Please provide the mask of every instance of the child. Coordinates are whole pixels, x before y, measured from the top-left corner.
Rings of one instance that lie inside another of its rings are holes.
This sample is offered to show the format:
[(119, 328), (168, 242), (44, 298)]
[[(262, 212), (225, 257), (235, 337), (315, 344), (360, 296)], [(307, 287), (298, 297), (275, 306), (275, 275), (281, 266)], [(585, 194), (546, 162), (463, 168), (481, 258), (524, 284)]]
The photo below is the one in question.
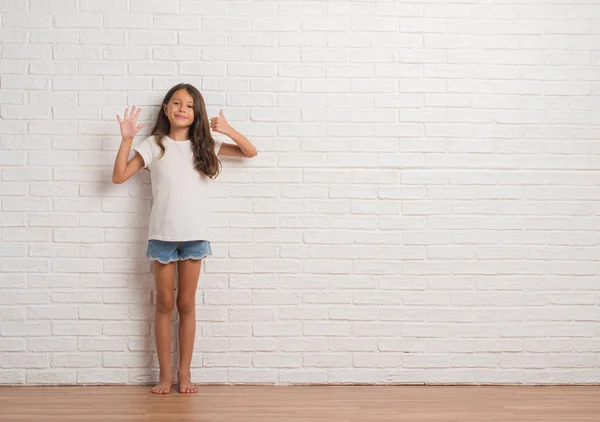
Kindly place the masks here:
[[(141, 109), (135, 107), (125, 110), (124, 121), (117, 115), (121, 130), (122, 140), (114, 165), (113, 182), (119, 184), (127, 180), (142, 168), (150, 169), (154, 202), (151, 213), (147, 257), (154, 262), (156, 285), (155, 336), (160, 370), (160, 382), (151, 390), (155, 394), (169, 394), (172, 383), (172, 374), (170, 358), (171, 328), (171, 314), (175, 304), (174, 291), (175, 266), (178, 265), (179, 285), (176, 305), (179, 313), (179, 332), (180, 360), (178, 372), (178, 387), (180, 393), (195, 393), (199, 390), (191, 383), (191, 363), (196, 330), (195, 307), (195, 297), (202, 259), (212, 254), (209, 238), (209, 222), (208, 191), (210, 179), (214, 179), (220, 171), (220, 162), (217, 156), (255, 157), (258, 151), (246, 137), (232, 128), (221, 111), (219, 116), (209, 120), (202, 95), (196, 88), (188, 84), (177, 84), (166, 94), (150, 137), (134, 144), (135, 156), (128, 160), (134, 137), (144, 124), (135, 125)], [(218, 142), (213, 139), (211, 130), (229, 136), (236, 144)]]

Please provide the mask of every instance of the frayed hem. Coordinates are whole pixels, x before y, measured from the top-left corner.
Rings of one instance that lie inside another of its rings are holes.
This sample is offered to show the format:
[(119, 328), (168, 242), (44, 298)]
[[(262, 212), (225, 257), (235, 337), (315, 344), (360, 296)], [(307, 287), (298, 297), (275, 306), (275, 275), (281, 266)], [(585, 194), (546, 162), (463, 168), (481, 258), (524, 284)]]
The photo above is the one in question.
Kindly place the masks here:
[(163, 264), (168, 264), (174, 262), (188, 260), (192, 259), (193, 260), (201, 260), (209, 256), (213, 256), (210, 254), (205, 254), (203, 255), (182, 257), (177, 259), (171, 260), (163, 260), (159, 258), (149, 257), (148, 256), (149, 260), (161, 262), (159, 263)]
[(149, 257), (147, 258), (152, 261), (157, 261), (161, 263), (162, 264), (168, 264), (173, 262), (177, 262), (177, 259), (173, 260), (166, 260), (166, 261), (159, 258)]
[(188, 256), (179, 258), (179, 260), (190, 260), (188, 259), (197, 260), (201, 260), (209, 256), (213, 256), (210, 254), (203, 254), (205, 255), (192, 256)]

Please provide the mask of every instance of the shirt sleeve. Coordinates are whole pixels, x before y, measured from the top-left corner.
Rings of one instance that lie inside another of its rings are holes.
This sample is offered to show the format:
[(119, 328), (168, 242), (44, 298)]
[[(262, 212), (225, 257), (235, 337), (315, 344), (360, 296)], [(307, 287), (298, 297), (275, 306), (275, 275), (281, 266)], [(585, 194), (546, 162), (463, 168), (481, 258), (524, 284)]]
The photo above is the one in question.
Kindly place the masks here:
[(144, 161), (144, 168), (148, 168), (150, 165), (154, 157), (154, 150), (153, 146), (154, 140), (154, 136), (151, 136), (144, 139), (137, 141), (133, 142), (133, 150), (137, 151), (142, 157)]
[(215, 154), (219, 155), (218, 154), (220, 149), (223, 143), (223, 141), (215, 139)]

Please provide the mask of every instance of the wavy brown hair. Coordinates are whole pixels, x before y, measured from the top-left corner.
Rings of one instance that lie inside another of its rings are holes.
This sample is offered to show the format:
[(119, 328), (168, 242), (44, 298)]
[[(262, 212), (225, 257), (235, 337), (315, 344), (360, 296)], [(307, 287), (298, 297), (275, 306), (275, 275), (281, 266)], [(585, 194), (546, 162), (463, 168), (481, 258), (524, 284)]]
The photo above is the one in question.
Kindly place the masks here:
[(169, 90), (163, 100), (157, 118), (156, 122), (152, 130), (151, 134), (156, 136), (156, 140), (161, 150), (161, 157), (165, 154), (164, 137), (170, 133), (170, 123), (164, 109), (176, 91), (184, 89), (192, 96), (193, 100), (194, 119), (189, 129), (189, 136), (196, 170), (201, 173), (212, 179), (216, 178), (220, 171), (221, 167), (221, 163), (214, 151), (215, 141), (211, 133), (209, 119), (206, 110), (205, 102), (199, 90), (190, 84), (180, 83)]

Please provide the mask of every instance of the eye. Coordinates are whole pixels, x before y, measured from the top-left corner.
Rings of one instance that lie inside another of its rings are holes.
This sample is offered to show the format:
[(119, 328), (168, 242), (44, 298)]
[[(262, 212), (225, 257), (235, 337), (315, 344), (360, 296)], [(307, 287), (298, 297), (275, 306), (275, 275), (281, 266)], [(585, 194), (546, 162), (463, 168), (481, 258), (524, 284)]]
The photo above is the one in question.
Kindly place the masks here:
[(193, 106), (189, 105), (188, 108), (193, 108)]

